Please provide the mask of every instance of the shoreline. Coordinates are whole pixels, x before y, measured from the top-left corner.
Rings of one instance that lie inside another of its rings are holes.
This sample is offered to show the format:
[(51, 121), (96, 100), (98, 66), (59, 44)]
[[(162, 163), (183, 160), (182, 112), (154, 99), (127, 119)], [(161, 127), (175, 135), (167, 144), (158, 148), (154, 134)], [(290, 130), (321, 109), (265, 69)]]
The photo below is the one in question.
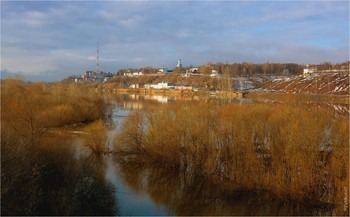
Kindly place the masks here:
[(350, 95), (321, 94), (299, 93), (268, 92), (260, 91), (255, 89), (251, 90), (243, 91), (218, 91), (202, 90), (194, 91), (166, 89), (158, 89), (130, 88), (118, 88), (112, 90), (113, 93), (122, 94), (130, 94), (151, 95), (174, 96), (217, 96), (223, 98), (251, 98), (249, 99), (265, 98), (275, 100), (286, 100), (317, 101), (346, 104), (350, 105)]
[(134, 88), (119, 88), (112, 91), (119, 94), (134, 93), (140, 94), (157, 95), (167, 95), (171, 96), (178, 95), (200, 96), (207, 95), (217, 95), (221, 97), (225, 97), (240, 98), (245, 96), (246, 92), (240, 91), (217, 91), (201, 90), (195, 91), (191, 90), (183, 90), (163, 89), (154, 89)]
[(255, 91), (253, 92), (249, 92), (246, 94), (247, 98), (255, 99), (258, 98), (265, 98), (275, 100), (285, 100), (292, 101), (290, 100), (309, 101), (318, 101), (325, 102), (338, 103), (350, 105), (350, 99), (349, 95), (339, 95), (321, 94), (299, 93), (291, 93), (275, 92), (271, 92)]

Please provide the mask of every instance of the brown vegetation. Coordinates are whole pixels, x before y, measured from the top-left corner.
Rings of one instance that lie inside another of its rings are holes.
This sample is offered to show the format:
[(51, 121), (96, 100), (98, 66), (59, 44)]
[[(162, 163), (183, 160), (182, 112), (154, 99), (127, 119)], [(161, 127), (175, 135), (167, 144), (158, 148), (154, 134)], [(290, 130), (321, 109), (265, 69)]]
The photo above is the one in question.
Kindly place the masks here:
[(90, 150), (91, 150), (94, 155), (101, 155), (106, 152), (107, 130), (106, 126), (102, 120), (101, 120), (94, 122), (83, 128), (82, 131), (84, 132), (83, 139), (83, 144)]
[(315, 112), (300, 108), (284, 105), (277, 105), (273, 107), (259, 104), (228, 105), (221, 107), (216, 104), (201, 102), (182, 103), (164, 106), (155, 111), (137, 112), (128, 118), (123, 126), (122, 131), (117, 140), (117, 148), (120, 154), (125, 155), (124, 161), (135, 164), (163, 167), (169, 170), (185, 173), (188, 180), (199, 177), (220, 186), (226, 191), (249, 190), (266, 191), (270, 192), (280, 199), (289, 199), (321, 207), (335, 208), (335, 214), (349, 214), (348, 202), (349, 188), (349, 125), (347, 119), (335, 118), (329, 113), (321, 111)]
[[(28, 84), (16, 79), (9, 79), (1, 81), (1, 215), (115, 215), (116, 207), (113, 195), (113, 188), (104, 179), (104, 165), (97, 162), (92, 162), (90, 158), (83, 156), (78, 160), (74, 154), (73, 138), (61, 133), (56, 129), (75, 124), (83, 124), (103, 118), (106, 106), (101, 98), (93, 94), (82, 91), (81, 87), (73, 85), (63, 85), (39, 83)], [(87, 133), (91, 128), (85, 128)], [(95, 125), (99, 126), (100, 122)]]
[(321, 74), (323, 73), (315, 74), (316, 75), (302, 76), (298, 76), (283, 80), (274, 80), (265, 82), (259, 89), (264, 91), (273, 92), (293, 93), (320, 94), (345, 95), (349, 95), (350, 88), (350, 84), (349, 73), (327, 73)]

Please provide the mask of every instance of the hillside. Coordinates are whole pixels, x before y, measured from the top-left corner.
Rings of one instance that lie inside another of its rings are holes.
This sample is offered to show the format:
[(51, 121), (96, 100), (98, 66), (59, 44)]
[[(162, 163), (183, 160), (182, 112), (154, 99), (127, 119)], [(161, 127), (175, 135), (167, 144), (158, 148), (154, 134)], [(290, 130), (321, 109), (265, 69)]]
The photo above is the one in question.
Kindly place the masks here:
[(331, 73), (329, 74), (316, 74), (307, 76), (303, 75), (281, 79), (281, 78), (268, 81), (263, 84), (257, 89), (258, 91), (271, 92), (294, 93), (319, 94), (347, 95), (349, 95), (349, 74), (345, 73)]

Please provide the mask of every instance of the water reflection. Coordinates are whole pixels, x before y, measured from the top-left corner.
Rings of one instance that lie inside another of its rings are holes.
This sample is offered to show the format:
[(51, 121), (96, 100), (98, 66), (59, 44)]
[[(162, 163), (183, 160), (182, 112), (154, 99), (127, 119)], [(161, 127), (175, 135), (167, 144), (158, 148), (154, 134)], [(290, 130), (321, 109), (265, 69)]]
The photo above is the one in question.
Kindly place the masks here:
[[(9, 177), (10, 180), (2, 180), (2, 195), (1, 211), (2, 215), (77, 215), (81, 216), (92, 215), (118, 215), (119, 211), (118, 204), (114, 196), (115, 188), (112, 184), (105, 180), (104, 175), (106, 168), (106, 164), (99, 158), (92, 154), (86, 155), (81, 152), (76, 154), (74, 145), (78, 138), (47, 135), (39, 147), (32, 147), (29, 158), (21, 159), (26, 162), (17, 162), (16, 166), (24, 163), (28, 164), (28, 170), (22, 167), (22, 172), (20, 177)], [(12, 188), (4, 190), (8, 181), (17, 182)]]
[[(152, 216), (159, 215), (163, 216), (165, 215), (169, 215), (167, 208), (163, 205), (156, 203), (143, 189), (144, 186), (133, 186), (133, 183), (126, 181), (120, 173), (119, 166), (115, 164), (112, 157), (107, 159), (109, 167), (108, 166), (106, 179), (110, 181), (113, 185), (118, 186), (117, 189), (116, 196), (119, 202), (120, 214), (124, 216)], [(127, 171), (131, 176), (139, 173), (132, 171)]]
[(177, 95), (173, 96), (157, 95), (148, 95), (126, 94), (119, 94), (108, 97), (108, 100), (120, 109), (127, 110), (140, 110), (152, 108), (157, 109), (159, 105), (169, 103), (173, 103), (177, 101), (197, 101), (201, 100), (208, 101), (214, 101), (219, 104), (225, 104), (234, 103), (238, 104), (253, 103), (272, 104), (270, 105), (279, 104), (291, 104), (295, 106), (302, 106), (308, 109), (316, 109), (325, 110), (334, 113), (335, 116), (342, 116), (348, 117), (350, 113), (350, 108), (348, 104), (338, 103), (331, 103), (326, 101), (318, 100), (308, 101), (310, 100), (301, 100), (296, 97), (295, 99), (286, 97), (286, 98), (277, 97), (277, 99), (271, 99), (262, 97), (260, 98), (249, 98), (249, 93), (247, 97), (242, 97), (222, 98), (217, 95), (204, 95), (200, 96), (194, 95)]
[[(117, 189), (114, 196), (118, 202), (119, 208), (119, 214), (125, 216), (139, 216), (152, 215), (150, 216), (159, 215), (167, 215), (168, 213), (166, 207), (162, 206), (158, 206), (142, 189), (136, 190), (126, 182), (123, 179), (118, 170), (119, 166), (114, 163), (112, 155), (108, 155), (104, 157), (104, 158), (107, 165), (105, 178)], [(113, 145), (109, 145), (114, 143), (115, 136), (120, 132), (120, 128), (124, 120), (129, 114), (131, 110), (126, 110), (124, 106), (120, 106), (113, 109), (112, 114), (113, 127), (111, 127), (107, 133), (107, 140), (109, 149), (113, 152)], [(129, 174), (134, 174), (132, 170)], [(123, 102), (122, 105), (126, 105)]]
[(129, 187), (136, 192), (146, 192), (153, 201), (159, 206), (166, 206), (170, 215), (224, 215), (228, 216), (239, 215), (332, 215), (331, 208), (323, 207), (318, 208), (312, 207), (307, 207), (300, 203), (286, 199), (287, 200), (277, 200), (276, 197), (268, 192), (262, 191), (249, 191), (242, 189), (238, 189), (231, 191), (224, 190), (220, 185), (217, 185), (204, 177), (186, 173), (166, 170), (167, 169), (141, 165), (133, 162), (122, 160), (118, 157), (114, 159), (118, 166), (118, 173)]
[[(287, 198), (283, 200), (277, 198), (271, 193), (264, 191), (237, 189), (233, 187), (230, 191), (209, 179), (184, 172), (170, 171), (163, 168), (158, 168), (144, 163), (141, 156), (133, 158), (130, 157), (122, 159), (119, 155), (114, 158), (111, 156), (107, 158), (107, 173), (106, 177), (112, 184), (118, 188), (115, 196), (120, 202), (120, 213), (123, 215), (333, 215), (332, 211), (333, 207), (326, 206), (310, 207)], [(111, 135), (117, 135), (124, 120), (129, 114), (130, 110), (136, 110), (157, 109), (164, 103), (173, 103), (180, 100), (191, 100), (191, 98), (177, 98), (173, 96), (153, 96), (153, 97), (141, 95), (118, 95), (111, 98), (111, 102), (115, 103), (115, 109), (112, 114), (112, 119), (116, 126)], [(329, 107), (323, 107), (328, 103), (308, 102), (292, 102), (297, 106), (305, 106), (306, 109), (324, 109), (335, 114), (345, 114), (349, 111), (343, 109), (344, 106), (332, 104), (328, 104)], [(259, 101), (247, 98), (217, 99), (213, 97), (207, 97), (200, 100), (213, 101), (218, 104), (226, 104), (233, 103), (237, 104), (252, 103), (267, 103), (272, 105), (282, 103), (279, 101)], [(333, 110), (330, 107), (338, 108)], [(340, 113), (335, 110), (343, 111)]]
[[(334, 215), (334, 207), (331, 205), (319, 205), (311, 207), (300, 202), (294, 201), (289, 198), (282, 199), (277, 197), (271, 193), (266, 191), (239, 189), (232, 186), (232, 188), (223, 187), (220, 183), (216, 183), (207, 177), (156, 167), (153, 165), (149, 165), (142, 160), (142, 156), (133, 156), (124, 157), (116, 156), (110, 163), (111, 165), (108, 170), (109, 177), (118, 187), (118, 198), (122, 203), (121, 207), (123, 215)], [(147, 109), (151, 107), (158, 110), (163, 101), (158, 102), (155, 98), (140, 96), (129, 96), (120, 101), (118, 106), (125, 105), (125, 101), (129, 101), (143, 104), (142, 109)], [(282, 102), (258, 102), (248, 98), (216, 99), (212, 97), (203, 99), (207, 101), (213, 101), (219, 105), (233, 103), (239, 104), (244, 103), (260, 103), (277, 104)], [(305, 106), (306, 109), (324, 109), (320, 105), (326, 105), (326, 103), (300, 102), (295, 102), (297, 106)], [(169, 97), (168, 103), (172, 103), (177, 99)], [(120, 111), (124, 111), (125, 107), (119, 107)], [(328, 111), (339, 114), (333, 110)], [(141, 107), (133, 107), (138, 110)], [(123, 119), (119, 120), (120, 124)]]

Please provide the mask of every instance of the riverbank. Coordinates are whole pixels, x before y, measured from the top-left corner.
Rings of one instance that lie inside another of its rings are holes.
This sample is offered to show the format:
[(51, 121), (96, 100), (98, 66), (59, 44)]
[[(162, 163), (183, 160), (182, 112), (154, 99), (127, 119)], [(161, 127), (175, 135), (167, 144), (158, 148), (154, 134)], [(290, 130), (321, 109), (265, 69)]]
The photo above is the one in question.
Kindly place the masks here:
[(181, 95), (191, 95), (196, 96), (213, 95), (217, 95), (223, 97), (244, 97), (245, 93), (246, 92), (238, 91), (217, 91), (201, 90), (195, 91), (167, 89), (154, 89), (134, 88), (118, 88), (113, 91), (121, 95), (122, 94), (128, 93), (137, 94), (160, 95), (168, 96)]
[(349, 95), (342, 95), (320, 94), (316, 94), (294, 93), (290, 93), (274, 92), (270, 92), (256, 91), (254, 90), (246, 93), (248, 94), (244, 95), (248, 98), (255, 99), (266, 99), (270, 100), (289, 101), (302, 101), (307, 102), (305, 101), (324, 102), (344, 104), (350, 105), (350, 100)]

